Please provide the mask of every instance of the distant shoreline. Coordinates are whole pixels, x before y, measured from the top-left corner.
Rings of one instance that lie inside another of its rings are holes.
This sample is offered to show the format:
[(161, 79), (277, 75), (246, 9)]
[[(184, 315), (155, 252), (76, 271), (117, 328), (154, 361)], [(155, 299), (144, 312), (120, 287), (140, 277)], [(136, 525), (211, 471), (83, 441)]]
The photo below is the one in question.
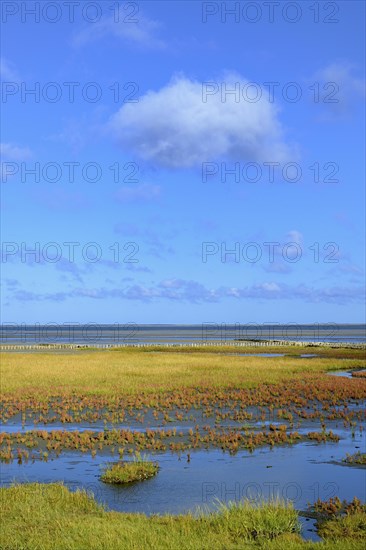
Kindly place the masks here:
[(366, 343), (338, 342), (295, 341), (283, 340), (234, 340), (223, 343), (219, 341), (203, 342), (179, 342), (175, 343), (157, 342), (108, 344), (108, 343), (99, 344), (55, 343), (33, 344), (0, 344), (0, 352), (7, 351), (34, 351), (38, 350), (43, 351), (51, 350), (92, 349), (96, 349), (100, 350), (107, 349), (134, 348), (147, 348), (151, 347), (168, 348), (177, 347), (175, 348), (228, 347), (279, 347), (301, 347), (305, 348), (314, 347), (353, 349), (366, 349)]

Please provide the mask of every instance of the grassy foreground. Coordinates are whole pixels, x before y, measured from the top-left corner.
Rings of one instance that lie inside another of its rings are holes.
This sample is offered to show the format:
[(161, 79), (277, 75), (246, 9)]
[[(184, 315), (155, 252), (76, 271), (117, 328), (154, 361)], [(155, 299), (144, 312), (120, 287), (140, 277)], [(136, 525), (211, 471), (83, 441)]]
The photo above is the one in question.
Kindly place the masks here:
[[(298, 349), (269, 347), (263, 349), (263, 353), (290, 353), (288, 357), (247, 357), (232, 355), (222, 355), (228, 353), (253, 353), (253, 348), (239, 348), (231, 346), (217, 346), (217, 348), (166, 350), (157, 352), (152, 349), (133, 349), (126, 348), (116, 351), (84, 351), (63, 354), (51, 353), (3, 353), (0, 370), (1, 390), (2, 395), (17, 394), (23, 397), (33, 395), (46, 397), (57, 390), (69, 394), (98, 395), (135, 395), (141, 392), (146, 393), (196, 387), (226, 387), (249, 388), (263, 384), (280, 383), (288, 380), (301, 378), (303, 373), (314, 374), (332, 370), (361, 368), (365, 366), (365, 350), (350, 349), (336, 350), (324, 348), (317, 349), (304, 347)], [(299, 353), (319, 353), (321, 357), (305, 358), (298, 358)]]
[(304, 543), (298, 534), (299, 529), (298, 516), (291, 506), (279, 501), (255, 507), (247, 503), (223, 506), (213, 513), (196, 517), (191, 515), (147, 517), (141, 514), (129, 514), (106, 511), (84, 492), (71, 492), (64, 486), (57, 484), (25, 484), (1, 489), (2, 525), (0, 537), (0, 549), (5, 550), (87, 550), (130, 550), (134, 549), (181, 550), (227, 550), (260, 548), (281, 549), (304, 549), (309, 548), (347, 550), (364, 548), (366, 520), (364, 516), (354, 516), (345, 520), (332, 520), (323, 529), (325, 538), (329, 535), (329, 540), (322, 543)]
[[(268, 347), (262, 350), (220, 346), (217, 348), (157, 350), (153, 348), (92, 351), (79, 351), (71, 353), (3, 353), (0, 371), (1, 396), (5, 421), (20, 413), (23, 419), (35, 418), (42, 422), (52, 422), (52, 414), (62, 422), (107, 420), (119, 423), (126, 419), (140, 419), (142, 407), (151, 410), (161, 420), (175, 411), (178, 419), (192, 409), (200, 407), (207, 417), (222, 414), (212, 406), (231, 400), (233, 421), (245, 420), (246, 410), (241, 408), (241, 403), (264, 407), (275, 406), (281, 413), (281, 423), (286, 417), (291, 425), (294, 409), (305, 409), (304, 399), (316, 400), (332, 407), (350, 397), (363, 400), (365, 389), (364, 380), (349, 380), (322, 375), (327, 371), (365, 368), (364, 350)], [(146, 550), (226, 550), (264, 548), (289, 550), (312, 548), (324, 550), (357, 550), (365, 547), (366, 513), (328, 520), (321, 526), (324, 543), (304, 542), (298, 533), (298, 515), (291, 507), (279, 502), (255, 507), (245, 504), (222, 509), (216, 513), (197, 518), (191, 515), (150, 517), (140, 514), (128, 514), (106, 511), (84, 492), (71, 493), (61, 484), (25, 484), (0, 489), (1, 514), (0, 550)], [(87, 433), (56, 431), (52, 447), (48, 432), (40, 432), (55, 453), (72, 435), (80, 439), (74, 449), (95, 451), (99, 439), (89, 448), (86, 444)], [(212, 431), (202, 434), (195, 431), (190, 434), (189, 446), (195, 448), (200, 436), (217, 441), (217, 434)], [(257, 353), (289, 353), (287, 357), (245, 357), (229, 354), (240, 353)], [(299, 358), (300, 353), (317, 353), (319, 357)], [(268, 431), (271, 437), (282, 435), (280, 431)], [(140, 449), (142, 434), (137, 433), (136, 438)], [(318, 414), (316, 404), (307, 412)], [(127, 448), (130, 443), (131, 433), (128, 439), (121, 447)], [(155, 444), (162, 443), (153, 431)], [(350, 422), (355, 419), (351, 416), (344, 419)], [(16, 440), (16, 449), (22, 443)]]

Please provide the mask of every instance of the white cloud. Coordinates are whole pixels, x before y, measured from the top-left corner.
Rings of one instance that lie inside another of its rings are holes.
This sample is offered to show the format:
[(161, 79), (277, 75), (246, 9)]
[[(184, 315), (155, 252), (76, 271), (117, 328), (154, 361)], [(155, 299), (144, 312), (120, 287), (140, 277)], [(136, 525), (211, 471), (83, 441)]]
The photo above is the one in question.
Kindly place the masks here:
[(0, 182), (5, 183), (12, 179), (19, 170), (17, 163), (24, 161), (31, 158), (32, 154), (31, 150), (27, 147), (20, 147), (10, 143), (0, 143), (0, 158), (1, 162), (0, 167)]
[(12, 63), (11, 63), (7, 60), (1, 56), (0, 61), (0, 76), (3, 81), (19, 82), (19, 76), (17, 72)]
[[(351, 94), (355, 93), (358, 95), (365, 96), (365, 83), (364, 79), (358, 77), (354, 74), (355, 68), (351, 63), (345, 62), (334, 62), (323, 68), (315, 73), (315, 78), (325, 83), (336, 83), (339, 87), (339, 98), (345, 98)], [(329, 88), (328, 93), (331, 91)]]
[(270, 283), (264, 283), (260, 285), (258, 285), (258, 289), (262, 289), (265, 291), (274, 292), (278, 292), (281, 290), (278, 284), (272, 282)]
[(20, 161), (28, 159), (31, 157), (31, 150), (27, 147), (19, 147), (15, 145), (8, 143), (0, 143), (0, 153), (2, 160), (13, 161)]
[(327, 122), (336, 120), (340, 117), (350, 114), (356, 106), (361, 105), (361, 100), (365, 100), (366, 90), (364, 78), (357, 76), (356, 67), (352, 64), (346, 61), (339, 61), (330, 64), (317, 71), (308, 82), (314, 90), (314, 102), (321, 105), (322, 111), (319, 115), (319, 120)]
[(85, 27), (76, 34), (74, 38), (74, 44), (80, 46), (98, 39), (108, 37), (113, 37), (128, 43), (146, 48), (161, 48), (165, 47), (164, 41), (159, 38), (157, 34), (161, 26), (160, 22), (150, 19), (139, 12), (129, 17), (121, 6), (118, 14), (114, 13), (108, 17), (103, 17), (99, 22), (93, 23)]
[(301, 232), (295, 229), (290, 231), (289, 231), (286, 236), (286, 242), (292, 242), (296, 243), (300, 246), (302, 245), (303, 241), (303, 236)]
[[(222, 102), (220, 93), (208, 96), (206, 102), (203, 101), (203, 83), (180, 76), (176, 76), (164, 87), (157, 91), (149, 91), (136, 103), (126, 103), (111, 119), (110, 128), (122, 146), (134, 150), (142, 159), (171, 168), (180, 168), (198, 166), (202, 163), (220, 160), (237, 161), (284, 162), (297, 160), (297, 156), (285, 142), (277, 108), (264, 97), (255, 103), (242, 100), (236, 103), (232, 96), (227, 96), (226, 101)], [(232, 74), (223, 78), (228, 90), (238, 82), (242, 86), (249, 82), (237, 75)]]

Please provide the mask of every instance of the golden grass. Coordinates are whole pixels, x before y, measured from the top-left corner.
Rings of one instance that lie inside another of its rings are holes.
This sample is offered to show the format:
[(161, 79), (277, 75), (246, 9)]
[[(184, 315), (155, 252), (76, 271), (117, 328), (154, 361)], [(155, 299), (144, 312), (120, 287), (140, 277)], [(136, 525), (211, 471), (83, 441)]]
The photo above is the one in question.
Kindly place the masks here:
[[(359, 368), (365, 365), (358, 350), (346, 350), (348, 359), (341, 360), (326, 356), (328, 350), (322, 350), (323, 357), (306, 359), (295, 357), (250, 357), (223, 355), (222, 351), (229, 351), (253, 353), (253, 349), (224, 348), (220, 347), (215, 351), (213, 348), (187, 353), (183, 350), (154, 352), (143, 349), (123, 349), (116, 351), (86, 351), (70, 354), (61, 354), (49, 352), (31, 353), (3, 353), (0, 371), (1, 393), (6, 394), (21, 393), (22, 397), (62, 392), (70, 393), (102, 395), (131, 395), (143, 392), (148, 393), (194, 387), (253, 387), (265, 383), (279, 383), (292, 378), (301, 378), (305, 372), (315, 374), (331, 370)], [(278, 351), (278, 348), (266, 348), (266, 352)], [(315, 350), (302, 348), (300, 352), (304, 353)], [(294, 353), (294, 348), (287, 350)]]

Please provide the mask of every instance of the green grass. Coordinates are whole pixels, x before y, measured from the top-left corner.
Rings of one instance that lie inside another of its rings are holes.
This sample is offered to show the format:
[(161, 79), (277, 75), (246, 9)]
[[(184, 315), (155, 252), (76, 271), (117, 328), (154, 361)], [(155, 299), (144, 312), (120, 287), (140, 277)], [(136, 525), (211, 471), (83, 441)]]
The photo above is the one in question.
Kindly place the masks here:
[(297, 513), (289, 504), (279, 501), (253, 506), (247, 502), (219, 507), (217, 511), (209, 514), (194, 516), (190, 514), (175, 516), (168, 515), (148, 517), (142, 514), (129, 514), (107, 511), (84, 492), (78, 491), (73, 493), (61, 484), (42, 484), (32, 483), (0, 489), (1, 513), (0, 548), (6, 550), (137, 550), (145, 549), (168, 550), (231, 550), (264, 548), (289, 550), (309, 548), (347, 550), (364, 548), (364, 535), (365, 515), (342, 519), (335, 529), (333, 521), (323, 527), (323, 535), (329, 538), (329, 542), (319, 544), (305, 543), (298, 534), (299, 526)]
[(319, 534), (323, 537), (329, 540), (340, 540), (347, 538), (354, 540), (363, 540), (364, 545), (366, 546), (366, 513), (359, 512), (354, 514), (337, 517), (334, 519), (320, 524), (319, 529)]
[(105, 483), (114, 484), (125, 484), (148, 479), (156, 475), (159, 469), (158, 464), (147, 460), (138, 456), (136, 460), (127, 462), (119, 462), (106, 467), (100, 479)]

